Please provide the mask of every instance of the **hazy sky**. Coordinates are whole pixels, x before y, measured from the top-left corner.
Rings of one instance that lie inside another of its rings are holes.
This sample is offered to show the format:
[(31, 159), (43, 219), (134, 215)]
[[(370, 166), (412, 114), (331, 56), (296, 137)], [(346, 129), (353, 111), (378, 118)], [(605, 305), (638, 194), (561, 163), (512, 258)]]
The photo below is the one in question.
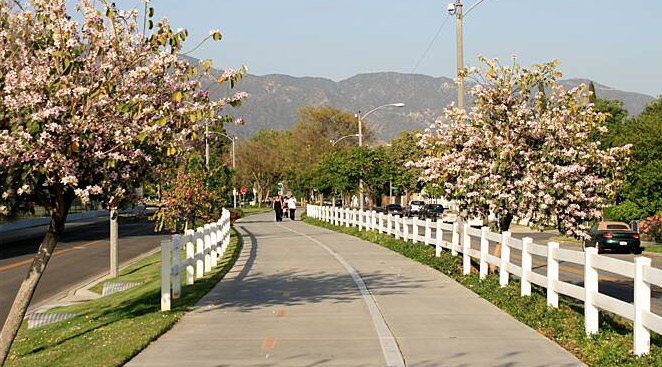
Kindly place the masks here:
[[(358, 73), (385, 71), (410, 73), (447, 16), (447, 0), (224, 0), (152, 0), (149, 5), (156, 8), (157, 16), (167, 16), (174, 27), (187, 28), (191, 34), (189, 46), (215, 28), (221, 30), (225, 38), (220, 42), (211, 42), (192, 54), (196, 57), (214, 59), (216, 67), (247, 65), (250, 73), (259, 75), (277, 73), (299, 76), (317, 76), (340, 80)], [(516, 53), (524, 64), (558, 58), (565, 78), (585, 77), (618, 89), (649, 94), (655, 96), (662, 94), (662, 0), (528, 0), (485, 0), (465, 18), (465, 64), (476, 65), (477, 54), (508, 60)], [(453, 76), (455, 72), (455, 22), (451, 18), (416, 72), (436, 76)], [(115, 0), (120, 9), (142, 6), (140, 0)], [(465, 10), (477, 1), (465, 1)]]

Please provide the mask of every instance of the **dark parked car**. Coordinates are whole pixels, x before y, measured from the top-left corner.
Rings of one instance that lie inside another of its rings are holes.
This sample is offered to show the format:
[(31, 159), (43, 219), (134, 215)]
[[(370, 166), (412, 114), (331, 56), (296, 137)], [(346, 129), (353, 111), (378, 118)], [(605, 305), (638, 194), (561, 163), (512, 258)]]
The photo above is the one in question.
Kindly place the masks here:
[(419, 212), (418, 218), (422, 220), (428, 219), (428, 218), (434, 221), (438, 219), (443, 217), (444, 209), (443, 205), (437, 204), (426, 204)]
[(401, 205), (397, 204), (390, 204), (385, 207), (385, 212), (387, 215), (390, 214), (394, 215), (403, 216), (403, 209)]
[(599, 253), (606, 250), (617, 251), (623, 251), (632, 252), (638, 255), (642, 251), (639, 234), (631, 229), (628, 224), (621, 222), (598, 222), (589, 230), (590, 238), (584, 244), (585, 247), (597, 247)]

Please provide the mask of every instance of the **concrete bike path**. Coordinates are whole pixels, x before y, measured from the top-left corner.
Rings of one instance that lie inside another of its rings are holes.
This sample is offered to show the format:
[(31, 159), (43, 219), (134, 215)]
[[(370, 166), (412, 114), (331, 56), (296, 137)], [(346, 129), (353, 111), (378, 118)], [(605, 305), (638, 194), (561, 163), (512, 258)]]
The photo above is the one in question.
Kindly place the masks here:
[(359, 239), (299, 222), (274, 223), (270, 213), (250, 217), (236, 225), (244, 237), (244, 246), (240, 259), (230, 273), (173, 328), (129, 362), (127, 366), (371, 366), (527, 366), (584, 366), (581, 362), (560, 347), (514, 319), (441, 273), (379, 246)]

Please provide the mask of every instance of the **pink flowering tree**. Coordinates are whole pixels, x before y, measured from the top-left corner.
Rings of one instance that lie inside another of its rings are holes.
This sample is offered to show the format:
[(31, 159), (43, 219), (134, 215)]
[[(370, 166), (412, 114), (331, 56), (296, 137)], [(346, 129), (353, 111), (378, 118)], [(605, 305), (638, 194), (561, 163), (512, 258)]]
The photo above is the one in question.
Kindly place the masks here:
[[(67, 12), (65, 0), (31, 0), (27, 5), (13, 8), (7, 1), (0, 1), (0, 182), (0, 215), (10, 217), (34, 203), (47, 209), (51, 217), (50, 225), (17, 296), (0, 335), (0, 365), (4, 362), (38, 282), (46, 267), (64, 227), (72, 201), (77, 197), (86, 202), (91, 199), (107, 202), (111, 207), (117, 204), (131, 188), (155, 177), (158, 172), (169, 166), (172, 159), (187, 152), (191, 141), (199, 137), (202, 120), (211, 124), (228, 120), (220, 111), (227, 105), (239, 105), (245, 93), (212, 101), (206, 88), (211, 84), (216, 88), (225, 83), (234, 85), (244, 72), (229, 71), (219, 78), (208, 75), (210, 64), (192, 65), (178, 57), (188, 33), (184, 30), (174, 31), (166, 20), (155, 21), (153, 8), (146, 9), (143, 19), (137, 10), (120, 11), (104, 1), (81, 0), (76, 8), (83, 20), (77, 23)], [(213, 30), (207, 39), (220, 40), (221, 34)]]
[(427, 155), (413, 165), (423, 169), (421, 180), (440, 189), (448, 199), (456, 200), (467, 216), (487, 217), (491, 212), (497, 217), (496, 230), (507, 231), (514, 218), (528, 219), (533, 226), (544, 227), (554, 226), (562, 233), (579, 238), (586, 237), (589, 222), (601, 217), (601, 209), (613, 199), (615, 188), (621, 184), (624, 166), (628, 156), (628, 146), (604, 150), (591, 137), (606, 133), (605, 115), (597, 112), (589, 101), (585, 85), (566, 91), (557, 81), (561, 74), (557, 70), (557, 61), (525, 68), (513, 61), (513, 65), (503, 66), (498, 61), (479, 58), (485, 65), (484, 70), (471, 68), (477, 82), (470, 92), (476, 103), (467, 112), (452, 105), (445, 111), (445, 121), (434, 124), (422, 134), (419, 143)]
[(219, 175), (207, 174), (199, 167), (192, 167), (180, 166), (175, 176), (167, 179), (161, 191), (161, 206), (154, 216), (157, 223), (157, 230), (167, 229), (175, 232), (179, 229), (191, 228), (190, 224), (195, 223), (196, 219), (211, 221), (218, 218), (224, 202), (220, 188), (216, 185), (212, 185), (214, 180)]

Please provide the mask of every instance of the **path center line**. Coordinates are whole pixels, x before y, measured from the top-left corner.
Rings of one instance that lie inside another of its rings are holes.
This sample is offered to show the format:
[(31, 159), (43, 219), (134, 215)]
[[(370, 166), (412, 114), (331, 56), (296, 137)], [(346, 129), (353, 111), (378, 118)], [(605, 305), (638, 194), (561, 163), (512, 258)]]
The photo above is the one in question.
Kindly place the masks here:
[(374, 297), (372, 295), (358, 272), (337, 253), (330, 248), (319, 241), (307, 235), (285, 226), (278, 224), (279, 226), (308, 239), (321, 247), (334, 257), (339, 263), (345, 267), (347, 271), (351, 276), (360, 292), (368, 309), (380, 342), (387, 367), (405, 367), (405, 363), (395, 338), (388, 327)]

